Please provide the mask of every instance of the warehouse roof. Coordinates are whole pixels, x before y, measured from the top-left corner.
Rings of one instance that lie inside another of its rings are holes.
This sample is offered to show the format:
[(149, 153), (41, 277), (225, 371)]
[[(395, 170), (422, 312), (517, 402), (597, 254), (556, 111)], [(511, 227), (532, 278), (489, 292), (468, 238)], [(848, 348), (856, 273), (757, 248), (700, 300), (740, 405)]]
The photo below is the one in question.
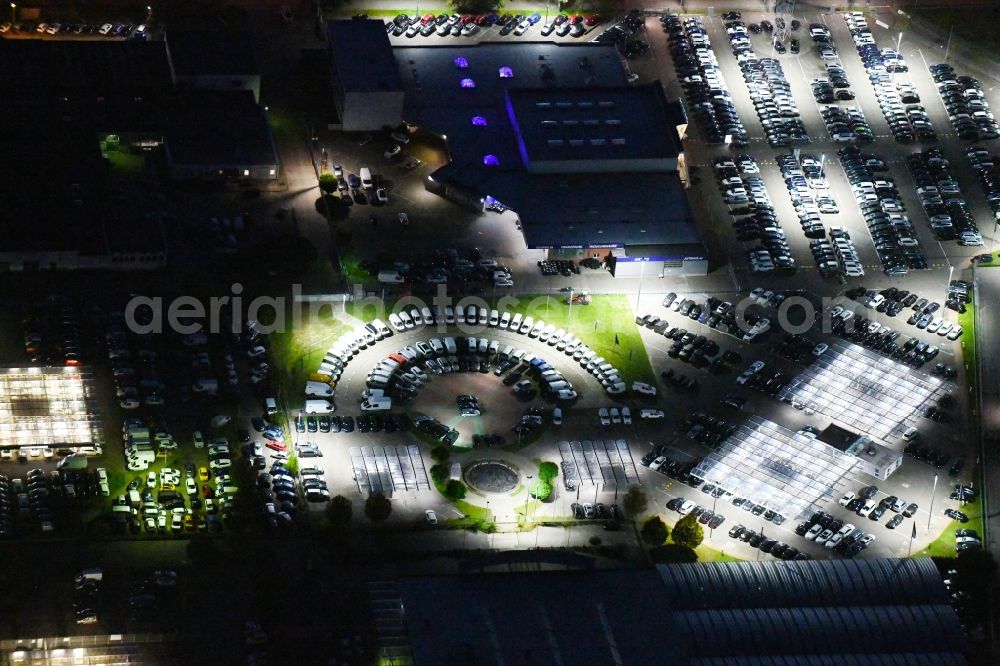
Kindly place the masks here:
[(399, 71), (385, 28), (385, 23), (379, 20), (332, 20), (327, 22), (327, 42), (335, 67), (334, 75), (338, 78), (344, 90), (348, 92), (384, 92), (401, 90)]
[(41, 40), (30, 39), (0, 39), (0, 91), (5, 99), (18, 98), (29, 98), (34, 101), (40, 98), (72, 96), (81, 92), (93, 97), (108, 94), (136, 94), (170, 85), (170, 74), (163, 43), (136, 40), (116, 41)]
[(166, 45), (172, 70), (175, 76), (196, 76), (203, 75), (236, 76), (257, 75), (259, 71), (253, 46), (249, 33), (235, 30), (181, 30), (169, 29), (166, 34)]
[(278, 156), (268, 122), (263, 110), (254, 100), (253, 92), (248, 90), (234, 91), (191, 91), (177, 98), (167, 114), (166, 148), (171, 162), (176, 165), (244, 166), (278, 164)]

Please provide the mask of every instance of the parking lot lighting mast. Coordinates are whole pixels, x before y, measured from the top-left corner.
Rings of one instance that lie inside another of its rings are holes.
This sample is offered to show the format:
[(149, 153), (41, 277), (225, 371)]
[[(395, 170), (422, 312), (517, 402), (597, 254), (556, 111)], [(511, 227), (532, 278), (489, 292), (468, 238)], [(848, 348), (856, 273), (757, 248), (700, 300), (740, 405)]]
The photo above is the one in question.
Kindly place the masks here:
[(934, 473), (934, 479), (933, 488), (930, 503), (930, 508), (928, 516), (928, 524), (927, 531), (930, 532), (930, 527), (931, 519), (933, 515), (933, 508), (936, 491), (938, 480), (938, 474)]
[(11, 16), (12, 16), (11, 22), (16, 24), (16, 7), (17, 7), (16, 3), (12, 2), (11, 1), (10, 5), (12, 12)]
[(528, 492), (526, 492), (524, 513), (523, 520), (526, 528), (527, 524), (528, 500), (531, 494), (531, 485), (532, 475), (526, 475), (527, 483), (527, 488)]

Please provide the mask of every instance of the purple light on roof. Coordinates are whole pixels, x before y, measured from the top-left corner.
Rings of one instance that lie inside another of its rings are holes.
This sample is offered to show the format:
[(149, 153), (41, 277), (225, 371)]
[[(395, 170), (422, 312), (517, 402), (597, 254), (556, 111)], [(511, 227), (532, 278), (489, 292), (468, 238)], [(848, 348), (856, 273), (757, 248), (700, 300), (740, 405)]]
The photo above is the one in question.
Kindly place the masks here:
[(468, 68), (469, 64), (467, 58), (459, 56), (454, 59), (454, 63), (457, 68), (462, 69)]
[(513, 78), (514, 74), (513, 73), (512, 68), (505, 66), (499, 68), (499, 78)]
[(471, 122), (473, 126), (487, 126), (488, 124), (486, 118), (478, 115), (471, 118)]
[(494, 154), (488, 154), (483, 157), (483, 161), (484, 165), (489, 166), (499, 166), (499, 160)]
[(460, 83), (461, 87), (467, 89), (475, 88), (475, 81), (470, 78), (463, 78)]

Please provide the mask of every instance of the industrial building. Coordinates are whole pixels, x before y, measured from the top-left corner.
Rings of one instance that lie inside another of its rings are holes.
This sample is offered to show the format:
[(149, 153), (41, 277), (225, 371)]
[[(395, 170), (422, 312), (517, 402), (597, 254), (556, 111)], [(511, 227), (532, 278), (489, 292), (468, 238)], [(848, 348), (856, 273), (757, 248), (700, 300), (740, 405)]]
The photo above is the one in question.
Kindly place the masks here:
[(391, 47), (381, 21), (330, 21), (328, 28), (332, 75), (345, 130), (349, 119), (369, 103), (361, 94), (365, 89), (378, 90), (392, 99), (377, 110), (383, 116), (367, 130), (407, 123), (411, 131), (424, 131), (445, 141), (449, 162), (430, 175), (424, 186), (431, 191), (481, 211), (496, 201), (517, 214), (528, 249), (544, 249), (553, 257), (578, 259), (588, 257), (606, 260), (615, 276), (674, 273), (695, 275), (708, 273), (708, 254), (695, 224), (685, 189), (686, 170), (681, 140), (687, 121), (680, 103), (667, 101), (660, 83), (632, 85), (613, 44), (483, 43), (441, 47)]
[(372, 608), (377, 620), (380, 655), (386, 662), (428, 664), (472, 663), (481, 664), (666, 664), (686, 666), (733, 664), (904, 664), (944, 666), (967, 664), (963, 631), (934, 562), (929, 558), (669, 564), (649, 570), (602, 570), (501, 573), (406, 578), (372, 589)]

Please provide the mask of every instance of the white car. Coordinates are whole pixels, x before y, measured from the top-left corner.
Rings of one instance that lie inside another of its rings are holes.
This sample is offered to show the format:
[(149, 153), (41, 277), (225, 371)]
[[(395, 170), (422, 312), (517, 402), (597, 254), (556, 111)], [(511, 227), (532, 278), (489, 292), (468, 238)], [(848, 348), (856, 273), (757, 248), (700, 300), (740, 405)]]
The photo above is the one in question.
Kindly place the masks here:
[(677, 510), (681, 515), (686, 515), (690, 513), (696, 506), (694, 502), (689, 500), (685, 500)]
[(609, 413), (607, 408), (599, 408), (598, 415), (602, 426), (610, 425), (610, 418)]
[(629, 407), (622, 407), (621, 410), (622, 423), (626, 425), (632, 424), (632, 419), (630, 409)]
[(804, 536), (804, 538), (811, 541), (816, 539), (820, 535), (823, 530), (822, 526), (819, 524), (817, 524), (812, 526), (809, 530)]
[(621, 424), (621, 415), (618, 408), (611, 408), (610, 415), (612, 423), (617, 424)]
[(404, 225), (409, 225), (410, 221), (407, 212), (399, 212), (398, 217), (400, 224)]
[(661, 410), (655, 409), (642, 409), (640, 412), (640, 418), (647, 419), (661, 419), (665, 417), (665, 413)]
[(848, 491), (850, 492), (845, 493), (839, 501), (840, 506), (846, 506), (855, 499), (856, 495), (853, 491)]
[(558, 426), (562, 424), (563, 416), (561, 408), (555, 407), (552, 413), (552, 420), (553, 424)]
[(438, 523), (438, 519), (435, 511), (431, 509), (425, 510), (425, 518), (428, 523), (432, 525), (436, 525)]
[(657, 395), (657, 388), (647, 383), (637, 381), (632, 383), (632, 387), (633, 391), (645, 395), (649, 396), (653, 396)]
[(759, 360), (754, 362), (748, 367), (747, 372), (754, 374), (761, 370), (765, 367), (765, 363)]
[(651, 462), (649, 467), (652, 471), (656, 471), (660, 469), (667, 461), (667, 456), (659, 456)]
[(812, 350), (812, 356), (818, 357), (825, 353), (829, 348), (828, 344), (824, 343), (818, 343)]

